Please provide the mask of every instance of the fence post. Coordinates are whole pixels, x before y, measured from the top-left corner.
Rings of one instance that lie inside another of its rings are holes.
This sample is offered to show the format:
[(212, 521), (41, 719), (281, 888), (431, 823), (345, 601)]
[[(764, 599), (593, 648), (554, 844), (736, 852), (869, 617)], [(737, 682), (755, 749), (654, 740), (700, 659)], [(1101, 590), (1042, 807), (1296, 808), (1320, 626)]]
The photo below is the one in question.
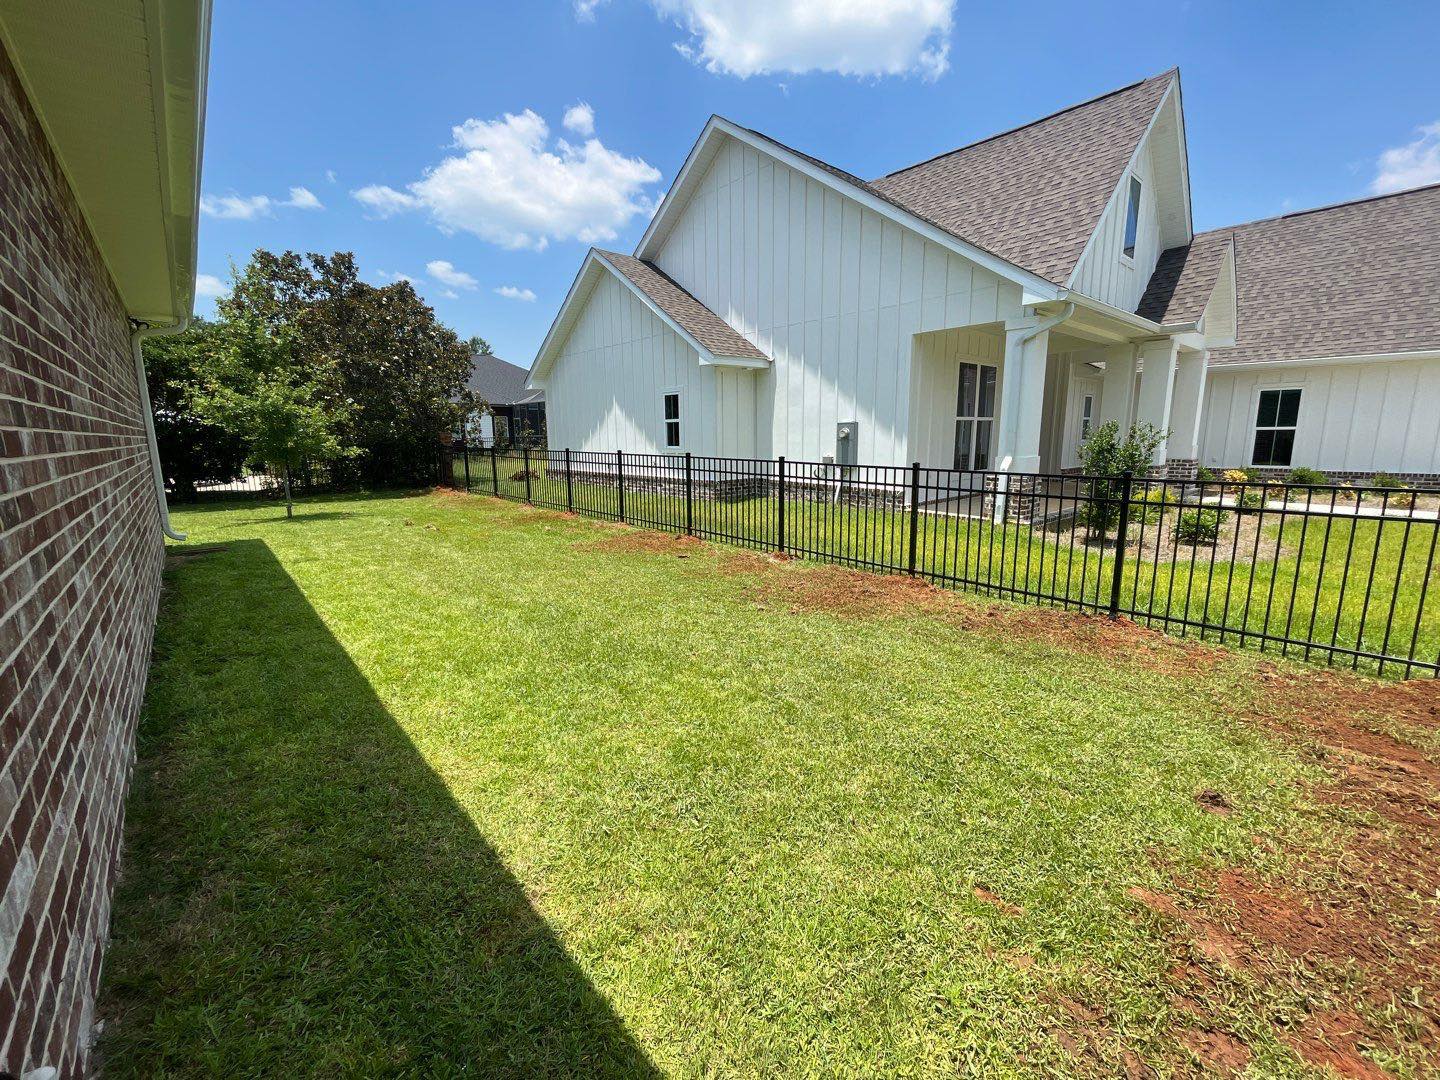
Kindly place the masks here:
[(780, 554), (786, 553), (786, 460), (784, 456), (779, 456), (777, 463), (777, 549)]
[(566, 447), (565, 451), (566, 493), (567, 511), (573, 512), (574, 508), (573, 499), (572, 468), (572, 456), (570, 448)]
[(527, 503), (532, 503), (531, 479), (529, 451), (528, 446), (522, 446), (522, 463), (525, 481), (525, 498)]
[(1115, 547), (1115, 557), (1112, 573), (1112, 581), (1108, 615), (1111, 619), (1119, 617), (1120, 601), (1124, 563), (1125, 543), (1128, 531), (1130, 505), (1132, 494), (1133, 474), (1129, 469), (1122, 473), (1121, 486), (1121, 497)]
[(692, 455), (688, 450), (684, 455), (685, 497), (685, 509), (686, 535), (693, 535), (693, 488)]
[(499, 497), (497, 452), (495, 444), (492, 442), (491, 448), (492, 482), (493, 492), (495, 496)]
[(624, 485), (623, 478), (623, 451), (616, 450), (617, 470), (618, 516), (621, 523), (625, 523)]
[[(466, 492), (469, 493), (471, 483), (469, 462), (468, 455), (468, 446), (465, 440), (462, 438), (462, 453), (464, 464), (465, 488)], [(453, 466), (452, 468), (452, 478), (453, 476)]]
[(916, 575), (917, 563), (917, 551), (918, 527), (920, 472), (921, 466), (919, 461), (914, 461), (911, 467), (910, 490), (910, 500), (911, 514), (909, 538), (908, 571), (911, 576)]

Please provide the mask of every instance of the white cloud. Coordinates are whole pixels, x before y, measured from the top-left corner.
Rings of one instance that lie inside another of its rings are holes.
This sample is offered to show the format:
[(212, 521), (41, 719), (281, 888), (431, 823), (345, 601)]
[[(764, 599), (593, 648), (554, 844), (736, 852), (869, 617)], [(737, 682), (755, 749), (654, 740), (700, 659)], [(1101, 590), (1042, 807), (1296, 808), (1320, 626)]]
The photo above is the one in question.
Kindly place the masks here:
[(534, 302), (537, 297), (533, 290), (509, 285), (497, 287), (493, 291), (504, 298), (528, 302)]
[(383, 270), (378, 270), (375, 275), (382, 280), (393, 282), (398, 282), (402, 281), (407, 282), (413, 285), (417, 283), (417, 279), (410, 275), (400, 272), (391, 272)]
[(289, 198), (282, 200), (266, 195), (243, 196), (236, 194), (216, 195), (201, 195), (200, 206), (202, 213), (216, 218), (239, 220), (251, 220), (272, 215), (277, 207), (311, 210), (323, 209), (323, 204), (309, 189), (299, 186), (289, 188)]
[(298, 209), (323, 209), (323, 205), (313, 192), (302, 186), (290, 187), (290, 198), (283, 204)]
[(451, 289), (446, 289), (442, 291), (442, 296), (449, 299), (456, 300), (460, 298), (458, 293)]
[(336, 183), (338, 179), (336, 172), (332, 169), (327, 169), (325, 175), (328, 182), (332, 184)]
[(426, 269), (431, 278), (452, 289), (474, 289), (478, 283), (472, 275), (458, 269), (451, 263), (445, 260), (434, 260), (426, 263)]
[(591, 136), (594, 132), (594, 110), (587, 102), (580, 102), (566, 110), (563, 119), (563, 127), (583, 137)]
[(1377, 173), (1370, 186), (1373, 194), (1382, 194), (1440, 183), (1440, 121), (1418, 127), (1415, 139), (1408, 143), (1384, 150), (1377, 160)]
[(201, 273), (196, 276), (195, 291), (196, 297), (218, 297), (230, 291), (225, 281), (216, 275)]
[[(689, 36), (675, 46), (685, 57), (715, 73), (747, 77), (766, 74), (826, 72), (863, 77), (916, 74), (932, 80), (946, 72), (955, 0), (649, 0), (656, 13), (677, 23)], [(573, 0), (577, 19), (591, 22), (603, 0)]]
[(578, 147), (562, 139), (551, 140), (549, 127), (539, 115), (529, 109), (494, 120), (469, 119), (452, 129), (456, 153), (446, 157), (403, 191), (384, 185), (372, 185), (353, 191), (354, 197), (380, 217), (423, 208), (438, 227), (447, 232), (465, 231), (507, 248), (544, 250), (551, 240), (578, 240), (589, 244), (613, 239), (635, 216), (653, 212), (654, 200), (643, 189), (661, 179), (658, 171), (641, 159), (620, 155), (592, 137)]

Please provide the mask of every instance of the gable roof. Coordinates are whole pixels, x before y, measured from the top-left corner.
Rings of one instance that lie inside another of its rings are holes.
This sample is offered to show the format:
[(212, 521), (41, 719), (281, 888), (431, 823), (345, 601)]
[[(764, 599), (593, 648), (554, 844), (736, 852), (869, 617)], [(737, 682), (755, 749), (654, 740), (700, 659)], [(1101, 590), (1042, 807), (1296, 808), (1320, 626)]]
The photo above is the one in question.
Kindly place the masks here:
[(874, 180), (870, 186), (885, 197), (953, 233), (1058, 285), (1067, 282), (1131, 158), (1177, 74), (1174, 69), (1014, 129)]
[(472, 358), (472, 369), (467, 381), (467, 388), (491, 405), (514, 405), (543, 400), (543, 392), (527, 389), (528, 370), (489, 354), (475, 354)]
[(768, 356), (662, 271), (652, 264), (631, 256), (597, 249), (596, 254), (608, 263), (687, 334), (715, 356), (745, 358), (767, 362)]
[(1173, 285), (1153, 278), (1138, 312), (1148, 318), (1173, 322), (1202, 307), (1213, 289), (1220, 263), (1208, 254), (1232, 239), (1235, 246), (1236, 346), (1212, 350), (1211, 365), (1310, 359), (1440, 349), (1440, 185), (1436, 185), (1262, 220), (1198, 235), (1190, 246), (1165, 252), (1155, 273), (1175, 276)]

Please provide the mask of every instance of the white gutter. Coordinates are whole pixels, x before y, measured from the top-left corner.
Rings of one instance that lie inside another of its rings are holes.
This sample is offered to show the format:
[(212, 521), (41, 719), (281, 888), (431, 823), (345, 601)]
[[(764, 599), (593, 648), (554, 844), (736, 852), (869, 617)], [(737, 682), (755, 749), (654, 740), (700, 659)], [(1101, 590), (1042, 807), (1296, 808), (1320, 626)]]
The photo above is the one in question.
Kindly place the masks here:
[(175, 531), (170, 522), (163, 475), (156, 436), (143, 356), (142, 340), (147, 337), (177, 334), (184, 331), (188, 326), (191, 318), (187, 315), (174, 325), (163, 327), (152, 327), (138, 323), (130, 333), (141, 407), (144, 422), (161, 526), (165, 536), (176, 541), (185, 541), (186, 535)]

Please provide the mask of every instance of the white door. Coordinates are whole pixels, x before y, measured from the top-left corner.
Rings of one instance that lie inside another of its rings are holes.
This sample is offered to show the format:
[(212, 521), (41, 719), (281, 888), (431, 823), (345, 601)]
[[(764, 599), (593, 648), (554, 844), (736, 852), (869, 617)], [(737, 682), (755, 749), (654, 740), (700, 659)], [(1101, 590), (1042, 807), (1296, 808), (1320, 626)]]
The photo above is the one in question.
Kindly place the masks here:
[(990, 470), (993, 450), (993, 432), (996, 406), (997, 368), (993, 365), (966, 362), (960, 364), (955, 429), (955, 441), (953, 467), (958, 470)]
[(1096, 377), (1079, 376), (1071, 379), (1067, 408), (1063, 468), (1080, 468), (1079, 449), (1081, 443), (1099, 423), (1100, 404), (1103, 379)]

